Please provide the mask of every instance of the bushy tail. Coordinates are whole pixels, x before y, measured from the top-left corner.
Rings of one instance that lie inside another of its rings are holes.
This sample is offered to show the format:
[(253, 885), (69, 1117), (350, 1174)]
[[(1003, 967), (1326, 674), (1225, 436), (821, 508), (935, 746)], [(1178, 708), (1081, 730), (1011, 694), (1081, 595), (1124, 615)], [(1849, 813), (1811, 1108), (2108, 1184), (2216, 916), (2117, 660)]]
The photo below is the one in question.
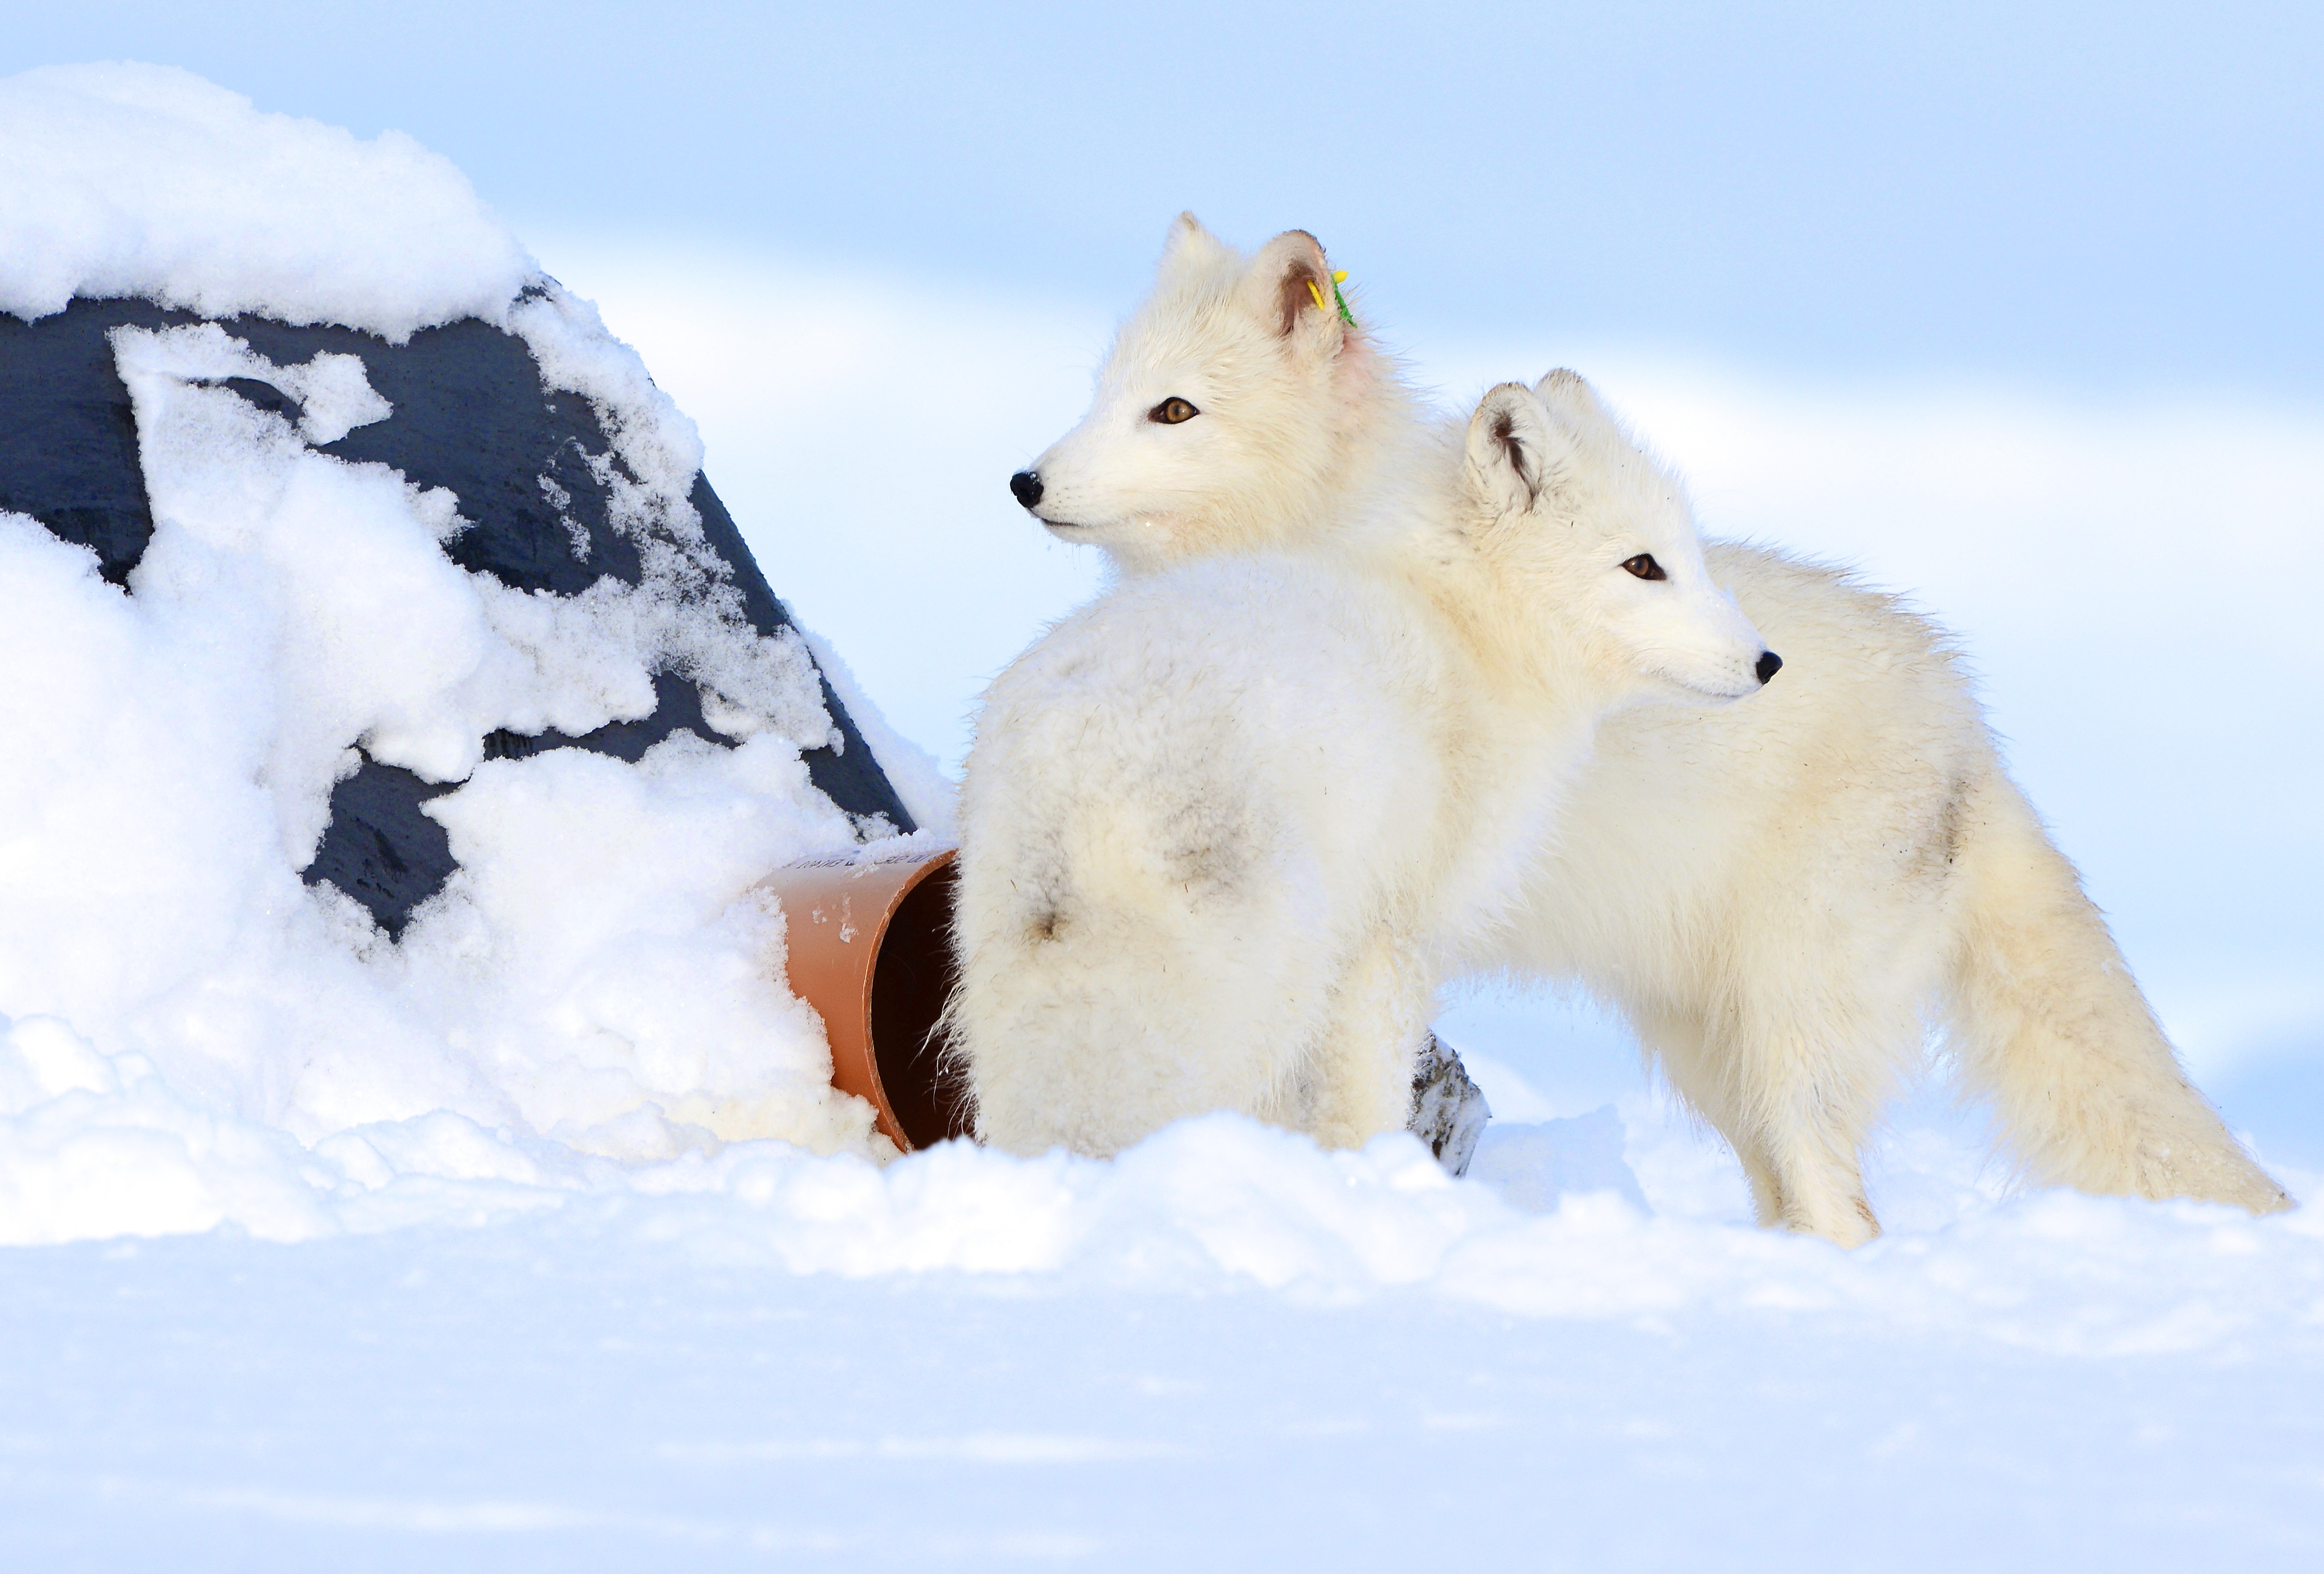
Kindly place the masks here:
[(2003, 1139), (2034, 1180), (2096, 1193), (2221, 1201), (2264, 1214), (2293, 1206), (2286, 1194), (2246, 1153), (2201, 1094), (2193, 1088), (2070, 861), (2054, 847), (2023, 794), (1997, 766), (1967, 793), (1956, 859), (1963, 887), (1956, 923), (1950, 1001), (1953, 1047), (1970, 1090), (1991, 1097)]

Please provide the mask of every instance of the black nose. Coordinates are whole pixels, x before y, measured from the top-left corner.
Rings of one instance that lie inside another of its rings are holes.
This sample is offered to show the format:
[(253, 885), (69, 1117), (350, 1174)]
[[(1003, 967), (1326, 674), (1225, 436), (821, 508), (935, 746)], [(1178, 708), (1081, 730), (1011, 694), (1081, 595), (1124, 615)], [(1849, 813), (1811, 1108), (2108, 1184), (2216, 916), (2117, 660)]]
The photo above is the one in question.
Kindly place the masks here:
[(1038, 472), (1029, 469), (1016, 473), (1010, 477), (1010, 486), (1012, 494), (1020, 505), (1029, 510), (1038, 505), (1043, 496), (1044, 487)]
[(1780, 671), (1784, 663), (1781, 657), (1771, 650), (1764, 651), (1757, 662), (1755, 670), (1759, 682), (1764, 686)]

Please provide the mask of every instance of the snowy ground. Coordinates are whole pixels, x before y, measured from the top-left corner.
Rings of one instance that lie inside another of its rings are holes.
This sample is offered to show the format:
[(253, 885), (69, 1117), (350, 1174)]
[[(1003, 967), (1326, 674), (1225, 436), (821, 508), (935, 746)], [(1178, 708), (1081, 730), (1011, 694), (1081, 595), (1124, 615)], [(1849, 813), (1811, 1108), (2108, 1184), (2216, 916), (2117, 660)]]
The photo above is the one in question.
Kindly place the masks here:
[[(281, 645), (378, 603), (316, 543), (363, 500), (377, 560), (427, 569), (410, 582), (481, 649), (528, 648), (490, 588), (447, 577), (417, 503), (258, 421), (158, 462), (155, 433), (227, 418), (184, 357), (217, 346), (130, 342), (148, 356), (140, 431), (168, 486), (156, 561), (224, 566), (141, 579), (127, 597), (32, 526), (0, 521), (12, 672), (69, 671), (104, 699), (63, 706), (53, 681), (1, 684), (13, 734), (45, 744), (0, 763), (0, 1558), (10, 1567), (2311, 1568), (2324, 1556), (2324, 1210), (2255, 1222), (2235, 1213), (2067, 1195), (2016, 1195), (1982, 1160), (1975, 1120), (1925, 1091), (1898, 1114), (1869, 1179), (1888, 1234), (1855, 1255), (1750, 1228), (1732, 1162), (1660, 1105), (1607, 1024), (1584, 1011), (1487, 994), (1452, 1004), (1449, 1033), (1500, 1115), (1465, 1181), (1449, 1181), (1408, 1138), (1327, 1156), (1282, 1134), (1224, 1117), (1188, 1123), (1112, 1162), (1019, 1161), (957, 1145), (881, 1166), (820, 1083), (818, 1037), (770, 979), (749, 863), (822, 845), (779, 725), (724, 754), (678, 751), (637, 767), (555, 755), (493, 763), (444, 801), (474, 877), (398, 947), (296, 884), (331, 755), (392, 699), (462, 744), (545, 699), (452, 672), (421, 684), (372, 642)], [(2305, 597), (2324, 566), (2324, 446), (2315, 413), (2231, 405), (2096, 410), (1985, 393), (1794, 389), (1609, 356), (1441, 346), (1432, 374), (1454, 391), (1574, 358), (1600, 376), (1695, 476), (1714, 528), (1752, 532), (1915, 586), (1970, 639), (2014, 756), (2124, 934), (2190, 1062), (2303, 1199), (2324, 1195), (2324, 1100), (2317, 1099), (2323, 851)], [(1093, 583), (1094, 564), (1039, 538), (1006, 501), (1003, 479), (1072, 420), (1106, 326), (1038, 304), (965, 301), (767, 264), (674, 260), (535, 238), (549, 268), (593, 300), (701, 426), (707, 466), (780, 589), (906, 733), (956, 757), (961, 714), (982, 680)], [(18, 226), (60, 242), (0, 303), (42, 310), (96, 271), (183, 297), (254, 278), (312, 310), (420, 323), (457, 302), (502, 299), (515, 253), (449, 165), (316, 130), (294, 137), (323, 194), (355, 190), (331, 161), (420, 184), (474, 243), (428, 274), (313, 267), (304, 233), (228, 227), (171, 204), (198, 181), (115, 194), (122, 221)], [(634, 380), (583, 313), (537, 325), (690, 477), (691, 430)], [(126, 861), (88, 826), (85, 802), (120, 792), (189, 828)], [(78, 190), (84, 136), (1, 190), (40, 219)], [(245, 528), (215, 470), (282, 481), (281, 495), (340, 500)], [(238, 138), (292, 136), (180, 81), (178, 112)], [(31, 147), (57, 114), (0, 83), (0, 155)], [(394, 227), (369, 186), (345, 225)], [(2183, 522), (2201, 504), (2200, 595)]]
[[(1109, 1175), (942, 1153), (846, 1179), (879, 1197), (576, 1198), (562, 1207), (290, 1245), (212, 1236), (12, 1250), (0, 1392), (0, 1536), (30, 1568), (608, 1568), (626, 1566), (1268, 1568), (2310, 1568), (2324, 1551), (2324, 1241), (2311, 1213), (2255, 1226), (2228, 1214), (2047, 1196), (1995, 1207), (1938, 1143), (1888, 1168), (1891, 1236), (1855, 1255), (1686, 1214), (1727, 1190), (1691, 1143), (1634, 1118), (1662, 1146), (1640, 1156), (1654, 1220), (1600, 1191), (1544, 1217), (1505, 1212), (1482, 1185), (1439, 1186), (1413, 1149), (1334, 1162), (1223, 1123), (1170, 1134)], [(1587, 1180), (1593, 1144), (1555, 1125), (1497, 1129), (1496, 1150), (1572, 1142)], [(982, 1273), (959, 1264), (982, 1254), (1040, 1265)]]

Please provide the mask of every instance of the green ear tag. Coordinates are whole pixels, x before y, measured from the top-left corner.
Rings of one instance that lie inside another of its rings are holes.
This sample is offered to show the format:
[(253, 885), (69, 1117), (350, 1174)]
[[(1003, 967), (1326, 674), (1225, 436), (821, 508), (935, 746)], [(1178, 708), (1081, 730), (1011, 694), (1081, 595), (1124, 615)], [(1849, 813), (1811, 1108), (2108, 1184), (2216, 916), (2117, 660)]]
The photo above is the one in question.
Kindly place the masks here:
[(1340, 288), (1342, 282), (1347, 276), (1346, 271), (1337, 271), (1333, 273), (1333, 293), (1341, 319), (1349, 325), (1353, 327), (1356, 322)]

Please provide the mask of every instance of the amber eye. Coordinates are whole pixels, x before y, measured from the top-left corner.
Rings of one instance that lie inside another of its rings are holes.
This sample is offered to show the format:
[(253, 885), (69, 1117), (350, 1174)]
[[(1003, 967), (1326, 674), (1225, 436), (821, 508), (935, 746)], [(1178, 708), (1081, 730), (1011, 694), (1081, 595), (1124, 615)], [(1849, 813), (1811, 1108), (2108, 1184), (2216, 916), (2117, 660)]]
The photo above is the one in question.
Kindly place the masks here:
[(1640, 554), (1625, 561), (1621, 566), (1631, 574), (1643, 580), (1665, 580), (1668, 576), (1651, 554)]
[(1200, 411), (1183, 397), (1172, 396), (1163, 401), (1148, 412), (1148, 420), (1164, 424), (1176, 424), (1181, 423), (1199, 414)]

